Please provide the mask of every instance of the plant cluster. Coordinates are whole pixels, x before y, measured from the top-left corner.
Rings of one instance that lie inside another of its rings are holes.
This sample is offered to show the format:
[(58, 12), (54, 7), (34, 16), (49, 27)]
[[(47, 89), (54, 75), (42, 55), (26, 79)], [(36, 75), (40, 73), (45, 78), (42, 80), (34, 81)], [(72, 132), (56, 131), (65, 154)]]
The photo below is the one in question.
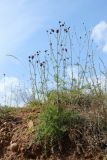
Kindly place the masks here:
[(62, 143), (64, 138), (67, 139), (65, 138), (69, 139), (68, 135), (70, 130), (70, 128), (74, 127), (78, 124), (80, 123), (81, 119), (79, 115), (80, 114), (75, 111), (68, 111), (62, 108), (61, 108), (59, 113), (57, 109), (57, 108), (58, 107), (54, 105), (52, 106), (47, 106), (44, 110), (42, 114), (40, 114), (39, 121), (40, 119), (39, 124), (37, 128), (37, 131), (36, 140), (39, 142), (37, 143), (41, 142), (44, 149), (47, 154), (48, 151), (55, 152), (55, 150), (62, 152), (62, 147), (63, 149)]
[[(78, 154), (83, 153), (85, 149), (84, 147), (87, 146), (93, 146), (92, 151), (98, 148), (102, 142), (101, 137), (103, 137), (102, 133), (103, 131), (105, 135), (106, 127), (106, 116), (103, 114), (107, 112), (105, 108), (106, 106), (106, 77), (105, 66), (102, 60), (99, 58), (99, 62), (95, 61), (95, 51), (97, 50), (91, 37), (91, 32), (87, 30), (83, 23), (85, 34), (77, 37), (77, 33), (72, 33), (70, 27), (65, 26), (67, 25), (59, 20), (59, 24), (58, 28), (48, 30), (47, 33), (49, 40), (49, 49), (44, 51), (38, 51), (28, 57), (29, 61), (30, 74), (32, 85), (32, 92), (33, 102), (39, 102), (43, 104), (44, 108), (42, 113), (39, 118), (39, 123), (36, 129), (36, 143), (42, 146), (43, 150), (47, 153), (54, 153), (55, 151), (62, 152), (64, 148), (62, 146), (70, 146), (69, 149), (73, 147)], [(104, 82), (102, 86), (102, 78)], [(78, 112), (73, 110), (78, 109)], [(83, 56), (82, 53), (86, 53)], [(63, 144), (67, 142), (67, 145)], [(94, 145), (94, 142), (98, 144)], [(87, 151), (89, 147), (86, 147)]]
[[(75, 102), (83, 97), (83, 96), (88, 97), (99, 95), (98, 96), (104, 94), (102, 93), (106, 91), (106, 80), (105, 67), (103, 62), (100, 58), (98, 63), (95, 60), (95, 54), (96, 48), (93, 41), (91, 37), (91, 32), (86, 30), (86, 28), (83, 23), (83, 25), (85, 34), (82, 35), (84, 36), (77, 36), (77, 33), (73, 33), (70, 29), (70, 27), (67, 27), (66, 24), (59, 21), (59, 25), (58, 28), (48, 30), (47, 33), (49, 40), (49, 49), (42, 52), (43, 51), (38, 51), (28, 57), (29, 60), (30, 78), (32, 85), (32, 101), (46, 102), (51, 99), (51, 101), (53, 96), (53, 101), (59, 105), (60, 104), (62, 100), (70, 104), (74, 101), (71, 99), (76, 99)], [(105, 82), (102, 86), (102, 80), (104, 80)], [(99, 70), (98, 66), (100, 66)], [(84, 55), (81, 54), (84, 53)], [(66, 97), (68, 96), (69, 98)]]

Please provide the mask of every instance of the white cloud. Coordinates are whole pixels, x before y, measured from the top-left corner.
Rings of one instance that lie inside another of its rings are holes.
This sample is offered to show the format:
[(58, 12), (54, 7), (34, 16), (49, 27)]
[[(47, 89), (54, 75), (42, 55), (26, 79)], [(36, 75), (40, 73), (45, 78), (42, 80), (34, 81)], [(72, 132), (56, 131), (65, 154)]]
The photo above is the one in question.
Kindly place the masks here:
[(3, 105), (10, 105), (10, 106), (14, 105), (18, 105), (22, 104), (21, 98), (20, 95), (20, 82), (18, 78), (14, 77), (3, 77), (0, 81), (0, 104)]
[(103, 47), (103, 52), (106, 52), (107, 54), (107, 41)]
[(107, 23), (104, 21), (102, 21), (96, 25), (93, 29), (92, 31), (91, 38), (95, 40), (97, 44), (98, 43), (99, 45), (103, 45), (101, 47), (103, 52), (106, 52), (107, 54)]
[(19, 80), (15, 77), (4, 77), (6, 78), (2, 78), (0, 81), (0, 92), (3, 92), (4, 90), (4, 85), (6, 89), (10, 88), (10, 86), (15, 85), (15, 86), (19, 84)]
[(103, 40), (107, 40), (107, 23), (104, 21), (101, 22), (94, 27), (92, 33), (92, 39), (93, 37), (96, 41)]

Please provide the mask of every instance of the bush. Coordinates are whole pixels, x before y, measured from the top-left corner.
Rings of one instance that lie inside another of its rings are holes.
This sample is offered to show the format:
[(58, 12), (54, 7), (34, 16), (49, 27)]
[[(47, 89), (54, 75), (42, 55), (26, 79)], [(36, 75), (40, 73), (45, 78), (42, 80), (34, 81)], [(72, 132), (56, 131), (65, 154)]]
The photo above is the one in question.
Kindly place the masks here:
[(42, 142), (43, 146), (46, 150), (44, 151), (48, 151), (53, 148), (57, 146), (58, 148), (59, 150), (60, 148), (61, 142), (68, 133), (69, 129), (72, 127), (73, 127), (79, 122), (80, 118), (79, 114), (77, 112), (65, 110), (66, 109), (61, 108), (60, 112), (58, 112), (58, 108), (57, 107), (53, 105), (54, 106), (47, 106), (44, 111), (40, 116), (40, 121), (38, 127), (37, 137), (36, 137), (38, 142)]

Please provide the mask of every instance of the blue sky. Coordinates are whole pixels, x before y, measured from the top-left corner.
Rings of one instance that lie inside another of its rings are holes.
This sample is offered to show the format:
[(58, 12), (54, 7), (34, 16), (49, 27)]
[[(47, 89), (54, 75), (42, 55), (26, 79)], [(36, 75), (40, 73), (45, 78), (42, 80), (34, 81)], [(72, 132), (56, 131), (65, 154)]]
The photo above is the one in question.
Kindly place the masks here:
[[(27, 56), (37, 50), (45, 50), (48, 46), (48, 40), (46, 30), (52, 27), (56, 27), (59, 20), (64, 21), (73, 29), (79, 31), (81, 34), (81, 25), (84, 21), (88, 29), (93, 29), (93, 39), (95, 39), (96, 43), (103, 44), (101, 47), (101, 55), (106, 62), (107, 58), (107, 38), (105, 37), (107, 34), (107, 0), (1, 0), (0, 3), (0, 75), (1, 81), (3, 73), (6, 73), (7, 77), (10, 77), (10, 81), (15, 78), (19, 81), (27, 80), (29, 79), (28, 74)], [(22, 61), (24, 65), (15, 60), (5, 55), (11, 54), (17, 56)], [(1, 82), (0, 81), (2, 87), (2, 80)], [(100, 34), (100, 37), (97, 35)]]

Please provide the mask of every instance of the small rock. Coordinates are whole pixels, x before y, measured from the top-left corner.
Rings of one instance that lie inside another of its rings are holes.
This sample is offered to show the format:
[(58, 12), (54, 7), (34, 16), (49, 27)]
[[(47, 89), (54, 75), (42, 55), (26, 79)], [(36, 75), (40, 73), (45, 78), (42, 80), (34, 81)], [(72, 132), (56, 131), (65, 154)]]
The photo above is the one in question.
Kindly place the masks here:
[(7, 125), (7, 122), (4, 122), (3, 125)]
[(31, 119), (28, 123), (29, 130), (30, 129), (33, 127), (33, 121)]
[(13, 143), (9, 145), (11, 146), (9, 147), (12, 152), (17, 152), (18, 150), (18, 144), (17, 143)]
[(4, 128), (2, 128), (1, 127), (0, 132), (3, 132), (4, 130)]

